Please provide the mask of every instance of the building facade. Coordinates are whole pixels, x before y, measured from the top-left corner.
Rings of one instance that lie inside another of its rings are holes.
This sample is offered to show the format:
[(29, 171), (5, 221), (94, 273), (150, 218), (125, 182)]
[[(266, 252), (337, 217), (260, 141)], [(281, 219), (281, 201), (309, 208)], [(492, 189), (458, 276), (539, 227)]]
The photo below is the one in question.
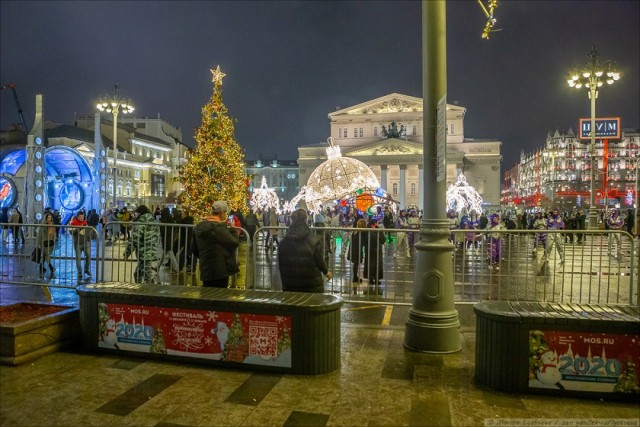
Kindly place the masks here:
[[(62, 124), (45, 121), (43, 142), (45, 162), (44, 206), (59, 210), (64, 215), (70, 215), (81, 209), (95, 209), (99, 211), (113, 205), (113, 179), (116, 183), (116, 203), (118, 207), (145, 204), (149, 206), (161, 206), (172, 202), (181, 190), (177, 178), (180, 165), (186, 161), (187, 148), (182, 143), (182, 135), (179, 129), (160, 119), (134, 118), (119, 119), (115, 175), (113, 165), (113, 122), (108, 118), (96, 116), (75, 118), (73, 124)], [(8, 207), (16, 206), (27, 191), (27, 136), (19, 129), (2, 132), (2, 145), (0, 149), (0, 187), (6, 185), (10, 189), (11, 197), (0, 196), (0, 205)], [(102, 178), (96, 172), (95, 157), (99, 157), (105, 172)], [(100, 187), (104, 195), (102, 203), (94, 195)], [(96, 143), (104, 148), (96, 153)]]
[[(340, 146), (342, 155), (360, 160), (371, 168), (381, 185), (399, 205), (401, 209), (412, 207), (422, 209), (424, 205), (423, 172), (431, 173), (431, 166), (427, 166), (428, 171), (423, 171), (423, 102), (421, 98), (394, 93), (330, 113), (330, 134), (335, 144)], [(500, 204), (500, 188), (501, 142), (497, 140), (484, 140), (464, 138), (464, 117), (467, 109), (456, 105), (447, 105), (447, 156), (446, 177), (447, 185), (454, 184), (459, 174), (463, 173), (469, 182), (482, 196), (488, 209)], [(299, 146), (300, 185), (305, 185), (314, 169), (326, 160), (327, 143)]]
[[(557, 130), (552, 134), (548, 134), (543, 147), (530, 154), (522, 153), (518, 164), (506, 171), (503, 193), (503, 204), (523, 210), (530, 210), (538, 208), (548, 209), (556, 206), (563, 210), (568, 210), (574, 207), (589, 207), (591, 188), (591, 160), (588, 139), (581, 142), (570, 128), (567, 132), (561, 133)], [(599, 207), (610, 206), (618, 206), (622, 208), (632, 208), (636, 202), (638, 187), (639, 130), (623, 129), (619, 139), (604, 139), (596, 140), (595, 153), (595, 175), (596, 203)]]
[(259, 159), (261, 160), (245, 160), (245, 169), (246, 173), (249, 178), (249, 192), (253, 193), (254, 189), (261, 187), (262, 177), (265, 177), (267, 186), (278, 194), (281, 204), (294, 198), (300, 192), (299, 177), (299, 168), (295, 160)]

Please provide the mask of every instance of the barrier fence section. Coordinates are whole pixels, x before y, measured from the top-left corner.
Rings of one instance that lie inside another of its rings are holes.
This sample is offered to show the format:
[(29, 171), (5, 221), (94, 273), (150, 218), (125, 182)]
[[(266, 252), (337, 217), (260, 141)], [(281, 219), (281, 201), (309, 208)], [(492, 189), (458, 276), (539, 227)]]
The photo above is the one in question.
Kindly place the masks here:
[[(632, 236), (623, 231), (581, 231), (545, 230), (541, 232), (534, 230), (451, 230), (450, 240), (454, 247), (452, 254), (455, 301), (460, 302), (473, 302), (498, 299), (507, 300), (640, 305), (637, 288), (638, 278), (638, 248)], [(412, 304), (416, 249), (420, 236), (419, 231), (412, 229), (362, 229), (364, 246), (361, 263), (352, 262), (353, 228), (312, 227), (312, 231), (319, 236), (328, 266), (334, 277), (326, 283), (325, 291), (342, 295), (345, 300), (352, 302), (365, 301), (396, 304)], [(253, 247), (254, 283), (257, 289), (281, 290), (277, 244), (285, 235), (286, 227), (262, 227), (255, 234)], [(369, 265), (382, 265), (382, 277), (378, 280), (368, 277)]]
[[(455, 300), (459, 302), (473, 302), (496, 299), (559, 302), (640, 305), (640, 297), (638, 292), (639, 240), (624, 232), (617, 231), (507, 230), (452, 230), (451, 237), (454, 248), (452, 254)], [(128, 238), (135, 223), (112, 222), (97, 228), (30, 224), (0, 224), (2, 243), (0, 247), (0, 283), (40, 285), (46, 294), (58, 288), (75, 288), (78, 284), (115, 281), (134, 284), (138, 252), (125, 259)], [(355, 228), (329, 227), (312, 227), (312, 231), (319, 237), (328, 266), (334, 277), (326, 283), (325, 291), (341, 295), (346, 301), (391, 304), (412, 304), (417, 249), (420, 233), (414, 229), (362, 229), (361, 262), (353, 262), (352, 244)], [(286, 233), (286, 227), (261, 227), (251, 241), (246, 230), (237, 229), (243, 240), (238, 251), (241, 272), (231, 278), (231, 286), (252, 289), (281, 290), (278, 262), (278, 244)], [(152, 223), (159, 233), (158, 252), (152, 256), (152, 273), (158, 283), (189, 286), (201, 285), (197, 261), (191, 253), (193, 225)], [(90, 237), (89, 275), (84, 274), (85, 258), (81, 256), (78, 270), (73, 234), (84, 230)], [(52, 247), (37, 242), (37, 235), (51, 228), (56, 232)], [(36, 247), (47, 253), (53, 267), (31, 259)], [(371, 266), (381, 266), (382, 276), (378, 280), (372, 279), (366, 270)], [(491, 259), (492, 248), (500, 253)]]
[(2, 232), (2, 244), (0, 248), (0, 284), (25, 284), (41, 286), (46, 296), (50, 299), (50, 288), (75, 288), (78, 284), (94, 282), (102, 274), (95, 260), (99, 255), (100, 246), (98, 242), (100, 236), (95, 228), (60, 225), (30, 224), (0, 224)]
[[(110, 222), (104, 225), (101, 235), (102, 248), (101, 257), (97, 261), (102, 267), (101, 282), (137, 283), (143, 281), (171, 285), (196, 286), (201, 285), (199, 274), (198, 259), (192, 254), (193, 234), (194, 225), (186, 224), (144, 223), (144, 225), (157, 228), (156, 236), (159, 240), (157, 246), (157, 251), (149, 252), (141, 234), (133, 232), (133, 228), (141, 226), (135, 222)], [(247, 271), (250, 267), (247, 262), (240, 263), (240, 272), (230, 278), (230, 287), (246, 288)], [(242, 242), (249, 242), (248, 232), (241, 228), (232, 227), (241, 237)], [(246, 258), (247, 244), (241, 244), (237, 254), (239, 260)], [(150, 260), (148, 270), (145, 277), (142, 260)]]
[[(65, 225), (21, 224), (0, 224), (1, 235), (0, 256), (0, 283), (8, 284), (41, 286), (48, 299), (55, 288), (75, 289), (80, 284), (118, 281), (124, 283), (136, 283), (135, 273), (138, 262), (139, 252), (135, 251), (125, 260), (125, 254), (128, 245), (144, 248), (144, 242), (131, 241), (132, 229), (141, 225), (131, 222), (109, 222), (103, 227), (81, 227)], [(151, 223), (158, 231), (157, 253), (146, 254), (151, 261), (151, 274), (155, 283), (192, 286), (200, 285), (198, 265), (191, 252), (194, 225)], [(245, 262), (240, 264), (240, 272), (230, 279), (232, 287), (245, 287), (247, 278), (252, 278), (246, 271), (252, 267)], [(235, 227), (243, 242), (249, 242), (247, 231)], [(239, 259), (246, 258), (247, 244), (241, 244), (238, 253)], [(45, 235), (50, 228), (52, 238), (38, 238), (39, 233)], [(35, 259), (34, 252), (37, 248), (45, 256)], [(79, 237), (74, 241), (74, 234)]]

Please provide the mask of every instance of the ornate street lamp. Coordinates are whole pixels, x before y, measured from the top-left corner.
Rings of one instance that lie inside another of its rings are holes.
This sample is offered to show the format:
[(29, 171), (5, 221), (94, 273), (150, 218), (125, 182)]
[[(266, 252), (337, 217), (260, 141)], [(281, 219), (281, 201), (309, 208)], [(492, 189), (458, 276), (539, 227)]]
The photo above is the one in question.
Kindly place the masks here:
[(135, 109), (131, 100), (126, 97), (122, 97), (117, 94), (118, 88), (117, 83), (114, 87), (114, 91), (113, 95), (105, 95), (100, 98), (96, 106), (100, 112), (104, 112), (111, 113), (113, 117), (113, 200), (113, 206), (117, 206), (117, 195), (116, 191), (117, 171), (117, 119), (120, 112), (127, 114), (133, 112)]
[(609, 85), (620, 79), (620, 74), (617, 70), (615, 62), (608, 60), (604, 61), (600, 61), (598, 53), (593, 46), (588, 55), (588, 59), (584, 67), (578, 68), (571, 73), (571, 77), (567, 81), (568, 85), (577, 89), (586, 88), (591, 102), (591, 108), (590, 153), (591, 157), (590, 186), (590, 206), (588, 218), (588, 229), (597, 229), (597, 211), (595, 199), (595, 186), (596, 177), (595, 172), (596, 166), (595, 147), (596, 131), (595, 127), (596, 109), (596, 102), (599, 88), (603, 86), (605, 82)]

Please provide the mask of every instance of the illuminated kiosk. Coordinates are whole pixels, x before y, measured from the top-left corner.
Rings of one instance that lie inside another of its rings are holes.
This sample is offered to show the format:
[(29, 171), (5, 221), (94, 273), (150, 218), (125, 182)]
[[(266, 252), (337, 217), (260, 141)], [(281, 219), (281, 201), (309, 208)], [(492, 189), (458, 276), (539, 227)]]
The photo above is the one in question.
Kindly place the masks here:
[[(91, 197), (94, 185), (92, 171), (88, 163), (77, 151), (65, 146), (54, 146), (46, 149), (44, 163), (47, 177), (46, 182), (35, 182), (35, 186), (44, 188), (44, 206), (59, 210), (64, 224), (74, 213), (83, 208), (87, 210), (91, 209)], [(25, 185), (26, 175), (26, 149), (16, 149), (5, 155), (0, 161), (0, 207), (13, 207), (18, 203)]]
[(367, 188), (379, 189), (380, 185), (375, 175), (367, 165), (357, 159), (342, 157), (339, 145), (333, 145), (333, 141), (330, 136), (327, 140), (329, 145), (326, 150), (327, 160), (321, 164), (313, 171), (308, 180), (306, 186), (303, 186), (300, 192), (288, 205), (293, 209), (300, 201), (304, 201), (308, 209), (314, 212), (321, 210), (323, 205), (334, 204), (337, 200), (353, 198)]

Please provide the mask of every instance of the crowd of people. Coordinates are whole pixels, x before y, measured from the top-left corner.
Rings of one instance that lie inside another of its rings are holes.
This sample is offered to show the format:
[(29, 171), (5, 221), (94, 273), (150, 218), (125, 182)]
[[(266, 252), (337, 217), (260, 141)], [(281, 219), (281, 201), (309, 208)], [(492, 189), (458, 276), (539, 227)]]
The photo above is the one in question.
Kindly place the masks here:
[[(267, 227), (261, 241), (267, 254), (277, 253), (283, 290), (299, 290), (319, 293), (323, 288), (323, 276), (330, 278), (330, 256), (336, 249), (336, 236), (341, 238), (340, 257), (352, 264), (353, 292), (366, 278), (370, 292), (378, 292), (383, 275), (383, 245), (393, 245), (393, 257), (411, 257), (419, 237), (421, 212), (415, 209), (393, 211), (389, 206), (379, 208), (372, 214), (362, 215), (357, 209), (327, 208), (316, 213), (299, 209), (293, 212), (264, 209), (249, 210), (246, 218), (240, 210), (232, 211), (224, 200), (213, 203), (211, 214), (193, 228), (194, 220), (186, 210), (157, 207), (153, 212), (143, 204), (135, 208), (107, 209), (101, 216), (94, 210), (77, 212), (66, 224), (73, 242), (78, 280), (91, 277), (91, 242), (102, 234), (109, 245), (119, 241), (125, 244), (124, 255), (126, 259), (135, 253), (137, 262), (133, 280), (139, 283), (157, 283), (159, 268), (170, 268), (172, 275), (191, 268), (193, 258), (199, 259), (201, 281), (205, 287), (227, 287), (231, 276), (238, 272), (237, 249), (245, 234), (239, 229), (244, 229), (251, 240), (261, 227)], [(451, 240), (455, 247), (478, 253), (484, 249), (491, 269), (499, 270), (503, 255), (505, 230), (529, 229), (537, 231), (533, 236), (533, 256), (541, 249), (544, 262), (555, 250), (562, 264), (564, 260), (564, 244), (585, 244), (586, 212), (576, 208), (563, 212), (555, 208), (549, 211), (516, 214), (505, 212), (447, 212)], [(51, 254), (60, 233), (65, 231), (58, 210), (45, 209), (42, 223), (51, 227), (39, 227), (36, 238), (40, 276), (55, 277), (55, 269), (51, 262)], [(22, 227), (22, 215), (18, 208), (0, 210), (2, 239), (6, 242), (12, 234), (15, 244), (24, 244), (25, 239)], [(624, 215), (617, 209), (610, 209), (602, 219), (605, 229), (634, 231), (634, 213), (631, 209)], [(620, 234), (610, 233), (607, 252), (620, 256)], [(559, 233), (549, 233), (548, 230), (563, 230)], [(384, 231), (370, 232), (378, 228)]]

